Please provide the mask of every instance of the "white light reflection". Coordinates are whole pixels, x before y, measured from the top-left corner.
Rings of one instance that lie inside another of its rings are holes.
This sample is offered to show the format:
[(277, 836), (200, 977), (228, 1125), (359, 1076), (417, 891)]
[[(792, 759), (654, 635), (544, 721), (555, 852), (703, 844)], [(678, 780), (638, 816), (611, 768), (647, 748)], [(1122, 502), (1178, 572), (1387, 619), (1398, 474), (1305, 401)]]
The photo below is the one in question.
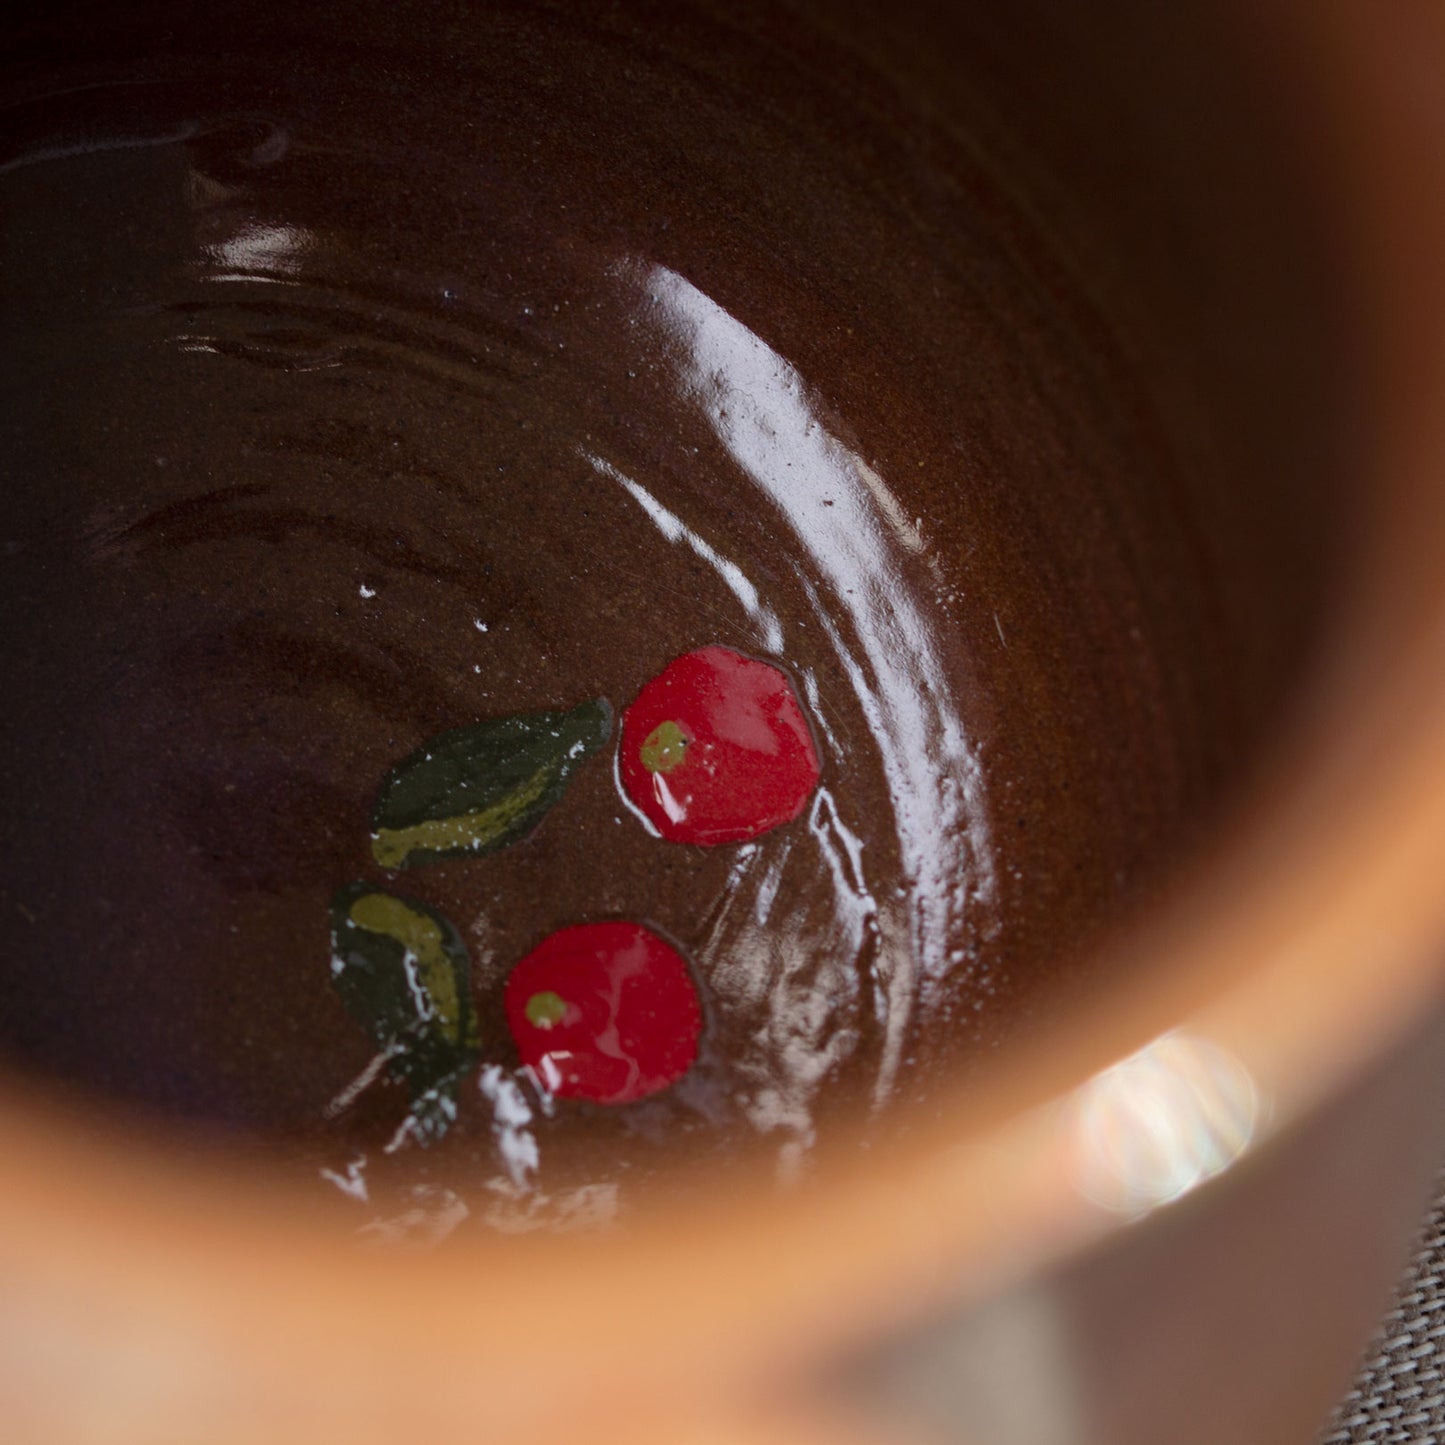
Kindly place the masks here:
[(621, 1196), (617, 1185), (612, 1183), (585, 1185), (548, 1195), (533, 1192), (519, 1193), (499, 1179), (487, 1184), (494, 1198), (481, 1207), (479, 1217), (487, 1227), (499, 1233), (515, 1235), (540, 1231), (556, 1233), (595, 1233), (606, 1229), (615, 1223), (621, 1212)]
[(653, 790), (655, 799), (670, 823), (677, 824), (685, 817), (686, 810), (672, 794), (670, 785), (662, 772), (653, 774)]
[[(981, 769), (962, 724), (929, 618), (920, 611), (900, 577), (901, 553), (918, 554), (925, 541), (882, 478), (821, 425), (802, 377), (784, 358), (685, 279), (665, 267), (651, 266), (640, 276), (682, 358), (682, 393), (692, 398), (730, 456), (774, 507), (806, 553), (819, 586), (807, 588), (878, 745), (891, 792), (903, 865), (915, 903), (911, 947), (883, 948), (878, 965), (888, 1010), (877, 1098), (887, 1095), (901, 1056), (916, 991), (927, 1002), (940, 980), (966, 958), (949, 941), (956, 940), (973, 897), (989, 898), (995, 889)], [(645, 506), (640, 487), (628, 487)]]
[(626, 475), (602, 457), (585, 452), (586, 459), (600, 472), (619, 484), (644, 510), (666, 541), (685, 545), (715, 572), (733, 593), (750, 619), (760, 630), (764, 649), (777, 655), (783, 651), (782, 627), (773, 611), (764, 605), (756, 587), (737, 565), (720, 554), (637, 481)]
[(427, 1250), (437, 1246), (456, 1230), (470, 1215), (469, 1207), (454, 1191), (440, 1186), (421, 1183), (408, 1191), (412, 1206), (392, 1216), (372, 1220), (357, 1231), (358, 1236), (385, 1246)]
[(1252, 1076), (1233, 1055), (1204, 1039), (1172, 1031), (1087, 1082), (1071, 1101), (1069, 1123), (1074, 1148), (1076, 1184), (1085, 1196), (1111, 1211), (1135, 1217), (1176, 1199), (1227, 1168), (1248, 1148), (1258, 1126), (1262, 1106)]
[(301, 228), (270, 222), (248, 221), (223, 239), (205, 244), (202, 248), (205, 258), (217, 271), (208, 280), (292, 280), (300, 275), (305, 254), (312, 244), (309, 234)]
[(867, 487), (899, 542), (910, 552), (921, 553), (925, 546), (923, 537), (917, 526), (908, 519), (901, 506), (878, 473), (860, 458), (851, 456), (859, 478)]
[(518, 1080), (498, 1063), (483, 1065), (478, 1077), (478, 1088), (492, 1111), (495, 1144), (508, 1180), (519, 1191), (526, 1191), (531, 1185), (540, 1164), (539, 1148), (532, 1128), (533, 1114)]
[(364, 1172), (367, 1160), (365, 1154), (359, 1154), (344, 1166), (344, 1172), (322, 1167), (319, 1171), (321, 1177), (334, 1185), (345, 1196), (361, 1203), (369, 1203), (369, 1194)]

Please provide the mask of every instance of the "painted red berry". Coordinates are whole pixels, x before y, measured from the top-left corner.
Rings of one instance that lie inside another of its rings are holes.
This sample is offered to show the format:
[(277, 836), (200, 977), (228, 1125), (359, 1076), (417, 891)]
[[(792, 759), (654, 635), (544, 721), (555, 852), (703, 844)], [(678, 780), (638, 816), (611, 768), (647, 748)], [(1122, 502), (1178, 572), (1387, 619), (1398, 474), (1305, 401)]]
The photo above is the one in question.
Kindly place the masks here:
[(516, 965), (506, 982), (503, 1007), (521, 1059), (553, 1095), (615, 1105), (631, 1102), (670, 1086), (685, 1074), (695, 1058), (701, 1026), (701, 1007), (687, 964), (677, 951), (641, 925), (630, 922), (606, 922), (567, 927), (550, 935)]
[(623, 715), (620, 748), (620, 776), (628, 795), (664, 838), (679, 842), (713, 845), (749, 840), (797, 816), (817, 784), (820, 768), (811, 732), (790, 678), (775, 666), (719, 646), (707, 646), (677, 658), (646, 684)]

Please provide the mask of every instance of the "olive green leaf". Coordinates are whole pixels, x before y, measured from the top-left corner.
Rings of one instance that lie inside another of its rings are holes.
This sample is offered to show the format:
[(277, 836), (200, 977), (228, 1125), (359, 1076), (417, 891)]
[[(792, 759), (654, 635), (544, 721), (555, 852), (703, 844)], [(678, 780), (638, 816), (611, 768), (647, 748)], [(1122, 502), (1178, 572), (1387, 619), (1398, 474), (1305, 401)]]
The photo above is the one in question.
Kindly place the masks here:
[(378, 864), (393, 870), (447, 857), (483, 855), (525, 837), (560, 799), (573, 772), (587, 756), (607, 743), (612, 729), (612, 708), (600, 697), (566, 711), (548, 711), (490, 720), (435, 736), (399, 764), (383, 781), (372, 816), (372, 853)]
[(415, 1133), (423, 1144), (442, 1137), (456, 1115), (457, 1088), (478, 1058), (477, 1022), (470, 994), (470, 960), (463, 940), (449, 920), (420, 903), (356, 882), (339, 891), (332, 900), (331, 972), (333, 984), (349, 1014), (366, 1028), (386, 1058), (388, 1071), (407, 1087)]

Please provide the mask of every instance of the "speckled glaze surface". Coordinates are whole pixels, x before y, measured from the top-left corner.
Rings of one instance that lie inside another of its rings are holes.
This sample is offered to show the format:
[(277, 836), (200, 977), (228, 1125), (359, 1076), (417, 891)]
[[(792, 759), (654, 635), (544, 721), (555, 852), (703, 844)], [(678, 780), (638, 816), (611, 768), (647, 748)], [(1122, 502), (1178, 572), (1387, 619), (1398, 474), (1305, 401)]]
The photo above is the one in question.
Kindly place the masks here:
[[(1118, 6), (1087, 20), (1048, 8), (575, 5), (66, 8), (14, 28), (1, 86), (0, 279), (6, 322), (3, 789), (0, 1004), (11, 1236), (38, 1243), (1, 1259), (16, 1327), (36, 1318), (90, 1368), (133, 1380), (109, 1320), (129, 1310), (142, 1353), (198, 1341), (163, 1414), (177, 1436), (224, 1398), (264, 1396), (267, 1429), (378, 1438), (420, 1408), (438, 1440), (486, 1426), (542, 1439), (585, 1412), (634, 1438), (704, 1427), (843, 1346), (970, 1298), (1005, 1275), (1160, 1205), (1269, 1138), (1376, 1053), (1433, 986), (1425, 960), (1441, 926), (1417, 860), (1439, 835), (1429, 747), (1389, 731), (1432, 714), (1410, 671), (1410, 631), (1433, 604), (1429, 500), (1405, 474), (1420, 421), (1393, 380), (1407, 337), (1369, 285), (1396, 233), (1342, 219), (1363, 170), (1324, 119), (1379, 103), (1335, 13)], [(754, 841), (705, 850), (656, 838), (626, 806), (611, 756), (594, 760), (524, 843), (407, 875), (407, 891), (455, 921), (472, 951), (484, 1068), (441, 1145), (386, 1155), (397, 1101), (383, 1089), (332, 1108), (373, 1052), (335, 1000), (327, 973), (327, 900), (354, 877), (385, 881), (368, 852), (368, 811), (386, 769), (445, 728), (605, 696), (619, 712), (671, 658), (713, 644), (777, 663), (798, 685), (822, 768), (805, 812)], [(508, 967), (561, 926), (637, 918), (687, 956), (703, 996), (702, 1050), (680, 1085), (614, 1110), (519, 1095), (500, 996)], [(1086, 1079), (1172, 1030), (1165, 1066), (1207, 1114), (1216, 1153), (1141, 1181), (1079, 1164), (1080, 1144), (1134, 1116)], [(37, 1420), (81, 1430), (19, 1351), (6, 1360)], [(356, 1254), (355, 1229), (430, 1235), (451, 1231), (436, 1255)], [(1384, 930), (1373, 990), (1348, 949)], [(566, 1239), (538, 1227), (603, 1218), (613, 1231)]]

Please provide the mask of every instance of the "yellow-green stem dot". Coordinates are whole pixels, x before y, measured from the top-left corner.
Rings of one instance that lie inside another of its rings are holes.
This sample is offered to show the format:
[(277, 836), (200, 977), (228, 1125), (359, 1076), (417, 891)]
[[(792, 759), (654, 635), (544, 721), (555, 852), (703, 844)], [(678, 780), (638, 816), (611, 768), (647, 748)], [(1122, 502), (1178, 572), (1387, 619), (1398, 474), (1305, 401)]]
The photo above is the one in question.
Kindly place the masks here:
[(535, 993), (528, 1000), (525, 1007), (526, 1018), (534, 1026), (541, 1029), (549, 1029), (563, 1020), (568, 1008), (567, 1003), (556, 992), (548, 990)]
[(689, 740), (677, 723), (669, 720), (661, 723), (650, 733), (640, 749), (640, 756), (643, 766), (652, 773), (669, 773), (683, 761)]

